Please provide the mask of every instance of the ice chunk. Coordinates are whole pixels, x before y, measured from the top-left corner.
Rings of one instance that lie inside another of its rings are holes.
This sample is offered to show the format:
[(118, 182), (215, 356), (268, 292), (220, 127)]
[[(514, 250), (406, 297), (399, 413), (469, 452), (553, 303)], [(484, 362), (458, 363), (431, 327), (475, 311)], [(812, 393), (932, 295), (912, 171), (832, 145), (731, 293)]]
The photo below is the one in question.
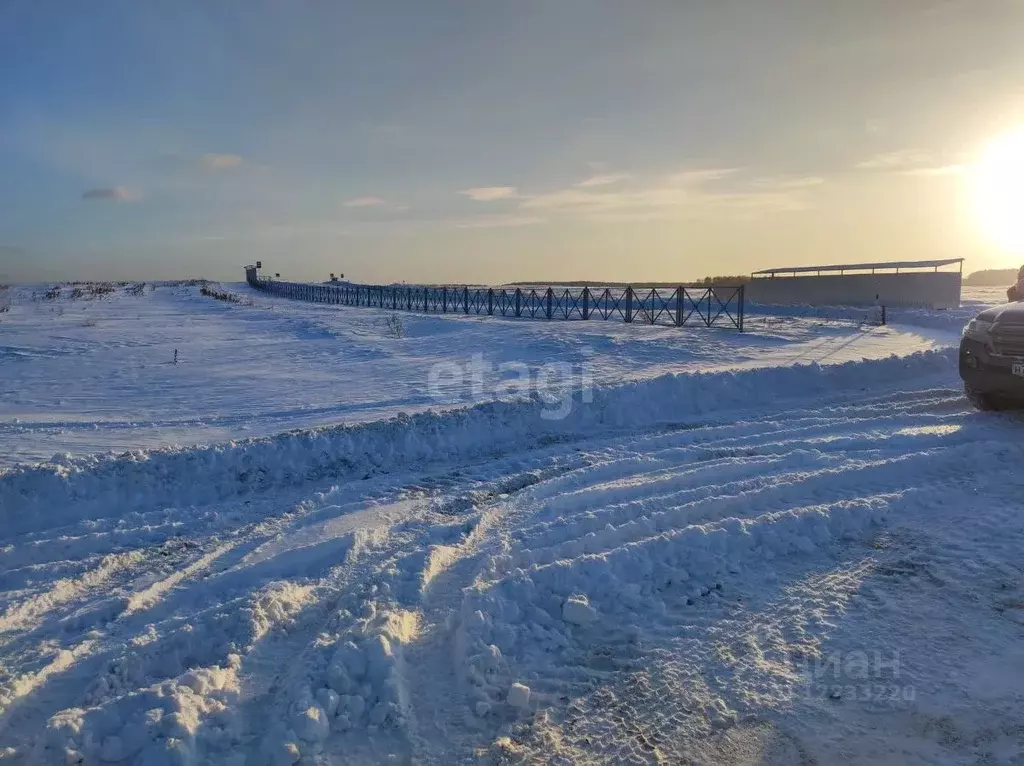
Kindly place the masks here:
[(297, 735), (306, 742), (314, 743), (323, 741), (328, 735), (330, 728), (329, 720), (324, 710), (317, 704), (309, 707), (304, 711), (295, 716), (293, 723), (293, 727)]
[(590, 625), (598, 619), (598, 614), (596, 610), (590, 606), (586, 596), (570, 596), (564, 603), (562, 607), (562, 616), (565, 621), (578, 626)]
[(300, 750), (296, 743), (292, 742), (280, 742), (272, 748), (269, 754), (268, 761), (273, 766), (292, 766), (300, 760), (301, 756)]
[(530, 706), (530, 701), (531, 691), (529, 687), (520, 683), (513, 683), (507, 695), (506, 700), (509, 705), (515, 708), (523, 710), (528, 710)]
[(352, 641), (348, 641), (339, 647), (333, 658), (332, 664), (344, 667), (352, 678), (357, 680), (361, 678), (365, 675), (367, 668), (367, 660), (365, 655), (361, 649)]
[(332, 717), (336, 714), (339, 705), (340, 697), (334, 690), (327, 688), (319, 688), (316, 693), (316, 697), (317, 701), (326, 713), (328, 717)]

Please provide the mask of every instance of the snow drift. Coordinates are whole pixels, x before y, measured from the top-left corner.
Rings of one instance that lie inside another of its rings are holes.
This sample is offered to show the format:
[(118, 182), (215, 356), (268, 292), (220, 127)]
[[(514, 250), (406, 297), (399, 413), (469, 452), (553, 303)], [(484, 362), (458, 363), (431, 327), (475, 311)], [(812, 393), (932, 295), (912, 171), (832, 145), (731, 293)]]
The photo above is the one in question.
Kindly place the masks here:
[(472, 459), (536, 444), (627, 427), (632, 429), (683, 424), (719, 410), (753, 410), (773, 402), (812, 398), (842, 390), (883, 387), (910, 378), (947, 373), (955, 363), (956, 351), (944, 350), (874, 361), (723, 372), (671, 374), (648, 380), (594, 389), (588, 402), (578, 393), (567, 417), (551, 420), (548, 405), (539, 398), (494, 402), (456, 410), (406, 415), (378, 422), (313, 430), (197, 448), (126, 452), (118, 456), (54, 457), (49, 464), (19, 467), (0, 473), (0, 520), (9, 534), (26, 533), (39, 525), (39, 513), (45, 514), (47, 526), (141, 509), (202, 504), (237, 495), (324, 479), (355, 480), (415, 464)]

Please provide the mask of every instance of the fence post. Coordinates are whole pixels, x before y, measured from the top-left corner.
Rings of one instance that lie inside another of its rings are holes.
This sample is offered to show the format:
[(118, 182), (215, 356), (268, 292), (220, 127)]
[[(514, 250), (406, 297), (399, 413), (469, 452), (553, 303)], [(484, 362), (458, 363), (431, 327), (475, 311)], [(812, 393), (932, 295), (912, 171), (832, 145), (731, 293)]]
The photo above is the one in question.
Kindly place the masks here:
[(685, 293), (685, 288), (681, 285), (677, 287), (676, 299), (675, 325), (678, 327), (683, 325), (683, 301)]
[(745, 285), (741, 284), (739, 288), (738, 303), (738, 329), (741, 334), (744, 330), (745, 298)]
[(469, 297), (468, 286), (464, 286), (464, 313), (469, 315)]
[(631, 286), (627, 286), (626, 291), (626, 300), (625, 323), (631, 323), (633, 318), (632, 300), (633, 296), (633, 290)]
[(487, 311), (488, 315), (493, 315), (493, 288), (488, 288), (488, 298)]
[(445, 285), (442, 289), (442, 313), (447, 313), (447, 289)]
[(546, 317), (549, 321), (552, 317), (552, 303), (553, 295), (552, 288), (548, 286), (546, 293)]
[(521, 317), (521, 288), (516, 287), (515, 296), (515, 317)]
[(584, 320), (588, 320), (590, 311), (589, 306), (589, 300), (590, 296), (588, 287), (584, 287), (582, 298), (583, 308), (582, 313), (582, 317)]

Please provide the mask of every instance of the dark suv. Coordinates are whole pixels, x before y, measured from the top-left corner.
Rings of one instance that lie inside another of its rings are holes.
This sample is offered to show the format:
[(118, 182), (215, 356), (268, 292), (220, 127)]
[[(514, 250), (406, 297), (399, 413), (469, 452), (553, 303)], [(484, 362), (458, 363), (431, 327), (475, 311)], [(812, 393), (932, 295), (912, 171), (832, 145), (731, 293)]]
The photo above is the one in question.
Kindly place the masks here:
[(982, 409), (994, 409), (1009, 403), (1024, 404), (1024, 302), (1014, 302), (991, 308), (981, 313), (965, 327), (960, 347), (959, 372), (964, 382), (966, 395), (974, 405)]

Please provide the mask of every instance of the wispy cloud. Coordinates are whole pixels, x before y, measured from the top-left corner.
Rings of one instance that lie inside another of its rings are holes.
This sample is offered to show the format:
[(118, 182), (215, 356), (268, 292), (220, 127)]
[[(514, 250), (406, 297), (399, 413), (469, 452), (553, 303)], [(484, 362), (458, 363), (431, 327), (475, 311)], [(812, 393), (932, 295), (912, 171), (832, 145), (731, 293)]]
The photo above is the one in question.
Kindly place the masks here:
[(526, 226), (544, 223), (544, 219), (537, 216), (515, 215), (500, 215), (482, 216), (467, 220), (456, 222), (453, 227), (460, 229), (501, 228)]
[(928, 176), (941, 176), (960, 175), (966, 172), (967, 168), (965, 165), (957, 164), (950, 164), (948, 165), (941, 165), (930, 167), (925, 167), (902, 171), (905, 175)]
[(516, 187), (506, 186), (494, 186), (490, 187), (479, 187), (462, 190), (458, 193), (479, 202), (486, 202), (512, 198), (518, 196)]
[(87, 190), (82, 193), (82, 199), (88, 201), (104, 201), (127, 202), (135, 201), (141, 198), (141, 193), (137, 191), (121, 186), (116, 187), (96, 188)]
[(616, 173), (612, 174), (603, 174), (591, 176), (576, 185), (581, 188), (589, 188), (616, 184), (629, 179), (630, 175), (623, 173)]
[(722, 180), (738, 174), (742, 169), (731, 167), (726, 168), (686, 169), (672, 174), (668, 180), (673, 184), (683, 186), (698, 186), (710, 182)]
[(950, 157), (916, 149), (902, 149), (873, 156), (856, 164), (856, 169), (863, 171), (897, 174), (901, 175), (934, 176), (956, 175), (964, 172), (964, 165), (950, 161)]
[(343, 203), (346, 208), (355, 208), (379, 206), (387, 205), (388, 204), (387, 200), (381, 198), (372, 196), (364, 196), (351, 199)]
[[(804, 191), (822, 181), (818, 177), (742, 179), (740, 168), (712, 168), (708, 169), (686, 169), (663, 176), (636, 179), (616, 178), (616, 184), (583, 184), (536, 194), (522, 195), (521, 209), (528, 212), (569, 215), (597, 222), (620, 222), (716, 215), (746, 218), (764, 213), (801, 209), (808, 204)], [(723, 189), (719, 182), (729, 179), (728, 187)]]
[(775, 177), (764, 177), (755, 179), (750, 182), (750, 186), (758, 189), (779, 190), (792, 190), (809, 188), (821, 185), (825, 183), (825, 179), (819, 176), (777, 176)]
[(232, 154), (207, 153), (202, 156), (201, 163), (205, 168), (213, 170), (222, 170), (237, 167), (243, 164), (244, 160), (240, 155)]

